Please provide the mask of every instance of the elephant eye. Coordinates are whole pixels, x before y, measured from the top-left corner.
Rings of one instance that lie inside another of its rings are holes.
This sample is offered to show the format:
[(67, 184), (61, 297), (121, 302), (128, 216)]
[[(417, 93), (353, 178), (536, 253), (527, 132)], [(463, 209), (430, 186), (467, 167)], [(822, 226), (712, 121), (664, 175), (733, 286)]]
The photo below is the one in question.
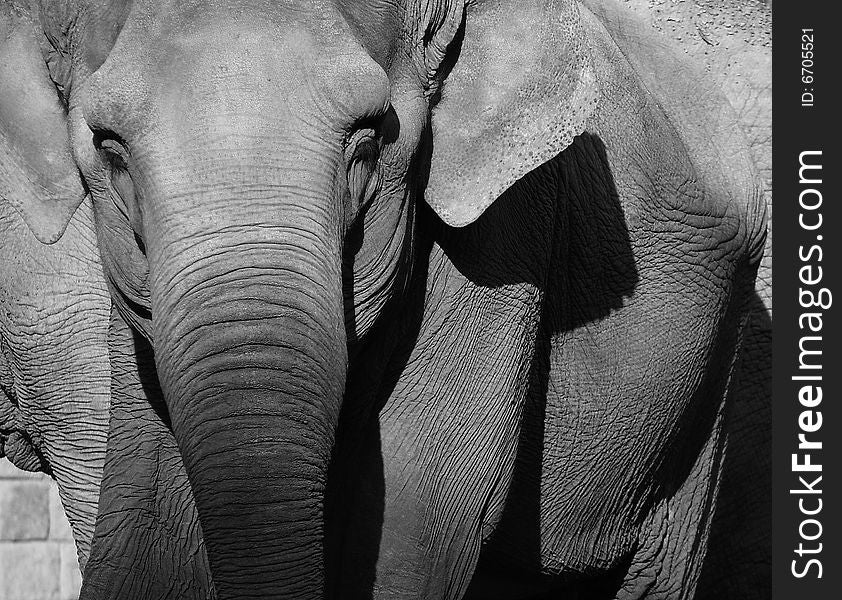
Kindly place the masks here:
[(137, 236), (141, 230), (141, 221), (133, 183), (128, 169), (129, 159), (128, 151), (120, 141), (95, 132), (94, 137), (94, 146), (101, 152), (110, 168), (108, 174), (113, 198), (118, 208), (128, 220)]
[(365, 207), (371, 200), (376, 192), (378, 181), (376, 174), (377, 163), (380, 151), (379, 141), (372, 129), (363, 129), (357, 131), (350, 140), (347, 147), (350, 157), (347, 161), (347, 175), (349, 191), (357, 211)]
[(128, 153), (123, 145), (118, 141), (99, 132), (95, 132), (94, 137), (94, 145), (108, 160), (112, 166), (126, 171), (128, 163)]

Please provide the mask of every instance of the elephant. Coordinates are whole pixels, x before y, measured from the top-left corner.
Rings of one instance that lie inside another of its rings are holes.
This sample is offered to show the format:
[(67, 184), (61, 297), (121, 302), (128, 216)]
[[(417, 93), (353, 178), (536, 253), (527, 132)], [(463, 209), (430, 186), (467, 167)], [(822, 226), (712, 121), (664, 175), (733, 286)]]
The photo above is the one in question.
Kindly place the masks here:
[[(4, 456), (20, 469), (46, 471), (55, 478), (77, 544), (80, 566), (87, 561), (94, 530), (107, 439), (110, 371), (107, 338), (111, 301), (100, 264), (90, 199), (84, 200), (73, 213), (60, 209), (56, 199), (66, 194), (83, 199), (84, 192), (68, 147), (57, 146), (42, 154), (41, 149), (52, 145), (54, 133), (64, 131), (64, 115), (32, 31), (13, 6), (0, 2), (0, 258), (0, 461)], [(38, 115), (39, 127), (28, 129), (33, 112)]]
[[(75, 218), (94, 228), (97, 242), (72, 256), (98, 259), (111, 313), (96, 318), (107, 348), (108, 422), (97, 515), (81, 598), (520, 598), (564, 594), (594, 599), (693, 598), (705, 557), (723, 462), (728, 391), (765, 243), (766, 212), (749, 150), (723, 94), (630, 12), (607, 0), (431, 0), (363, 1), (81, 0), (71, 3), (6, 0), (3, 26), (11, 33), (2, 80), (2, 196), (22, 244), (74, 244)], [(27, 306), (23, 291), (3, 304)], [(63, 335), (88, 331), (76, 322)]]
[[(770, 219), (764, 254), (758, 270), (751, 312), (744, 331), (741, 351), (730, 388), (726, 423), (727, 445), (716, 509), (711, 526), (710, 546), (716, 549), (707, 556), (697, 591), (699, 600), (725, 597), (758, 600), (771, 597), (772, 567), (771, 415), (772, 287), (772, 230)], [(771, 0), (739, 3), (699, 0), (651, 5), (644, 0), (632, 0), (630, 7), (695, 60), (723, 91), (736, 113), (738, 123), (745, 134), (762, 186), (769, 216), (772, 208), (772, 135)]]

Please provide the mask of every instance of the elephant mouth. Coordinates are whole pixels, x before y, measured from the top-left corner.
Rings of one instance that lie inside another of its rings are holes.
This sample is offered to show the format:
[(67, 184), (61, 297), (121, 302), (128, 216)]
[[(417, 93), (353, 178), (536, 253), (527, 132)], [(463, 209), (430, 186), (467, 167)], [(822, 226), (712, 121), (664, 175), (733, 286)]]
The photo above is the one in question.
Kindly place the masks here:
[(39, 470), (41, 462), (31, 439), (22, 426), (23, 419), (11, 372), (0, 349), (0, 458), (6, 457), (17, 467), (27, 471)]
[(50, 474), (51, 470), (49, 464), (30, 434), (24, 426), (25, 418), (19, 406), (19, 402), (13, 383), (9, 382), (4, 373), (3, 382), (0, 386), (0, 458), (7, 457), (17, 468), (27, 471), (40, 471)]

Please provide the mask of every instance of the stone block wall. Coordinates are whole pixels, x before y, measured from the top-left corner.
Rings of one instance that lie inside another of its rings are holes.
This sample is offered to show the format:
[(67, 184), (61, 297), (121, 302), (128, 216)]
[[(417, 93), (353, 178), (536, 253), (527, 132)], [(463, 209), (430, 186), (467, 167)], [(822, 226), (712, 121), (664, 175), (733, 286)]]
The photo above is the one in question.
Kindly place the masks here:
[(63, 511), (55, 484), (52, 479), (42, 474), (28, 473), (17, 469), (6, 458), (0, 458), (0, 600), (77, 600), (81, 581), (75, 547), (69, 525)]

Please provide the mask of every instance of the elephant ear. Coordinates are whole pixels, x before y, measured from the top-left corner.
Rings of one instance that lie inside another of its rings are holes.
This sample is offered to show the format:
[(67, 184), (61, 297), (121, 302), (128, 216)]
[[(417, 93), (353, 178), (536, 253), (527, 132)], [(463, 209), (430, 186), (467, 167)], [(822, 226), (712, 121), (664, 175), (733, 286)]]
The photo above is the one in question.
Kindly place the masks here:
[(5, 1), (0, 7), (0, 202), (8, 202), (18, 211), (29, 228), (39, 241), (46, 244), (54, 243), (60, 238), (74, 213), (84, 198), (85, 191), (71, 153), (66, 122), (66, 114), (50, 76), (39, 46), (36, 27), (27, 15), (18, 13)]
[(559, 153), (581, 132), (595, 105), (598, 95), (590, 60), (588, 43), (580, 21), (577, 2), (573, 0), (480, 0), (467, 6), (460, 53), (452, 70), (443, 83), (440, 100), (433, 110), (431, 167), (425, 198), (443, 221), (452, 226), (463, 226), (475, 221), (491, 203), (522, 176)]

